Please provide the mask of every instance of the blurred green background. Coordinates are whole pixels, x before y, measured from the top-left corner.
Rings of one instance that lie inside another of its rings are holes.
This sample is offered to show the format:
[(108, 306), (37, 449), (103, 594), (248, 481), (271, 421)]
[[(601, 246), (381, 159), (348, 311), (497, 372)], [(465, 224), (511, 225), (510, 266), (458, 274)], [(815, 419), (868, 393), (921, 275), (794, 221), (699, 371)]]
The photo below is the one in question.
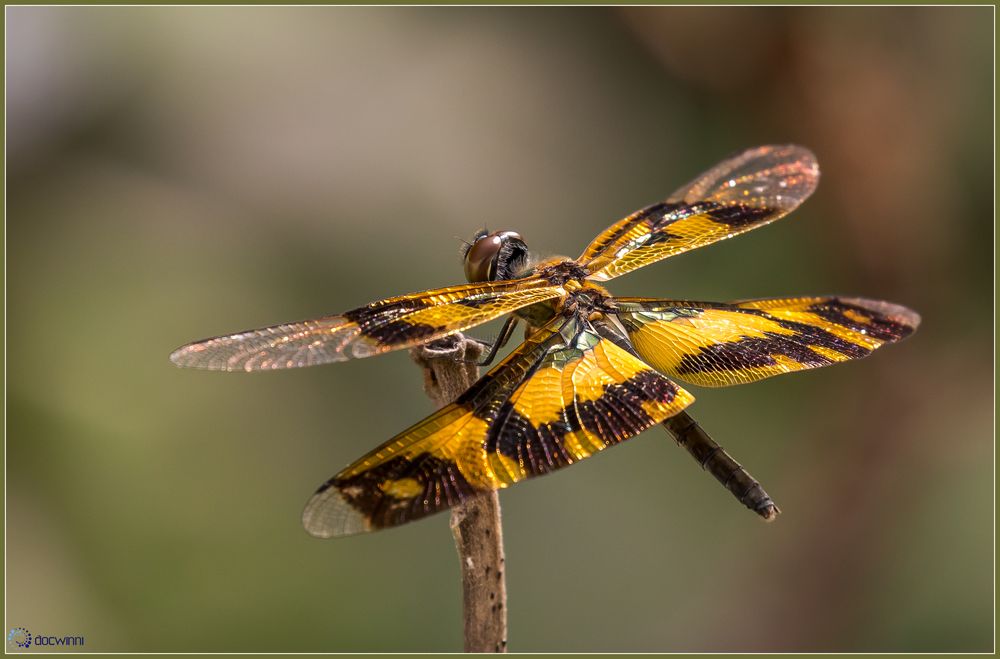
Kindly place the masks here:
[(815, 150), (824, 175), (817, 193), (793, 216), (760, 231), (643, 270), (610, 284), (620, 294), (718, 300), (838, 292), (891, 300), (919, 310), (924, 322), (916, 336), (865, 361), (724, 390), (698, 389), (692, 415), (763, 483), (785, 514), (769, 526), (741, 507), (660, 430), (566, 470), (503, 492), (512, 651), (989, 650), (993, 645), (992, 148), (992, 12), (991, 8), (7, 8), (7, 256), (8, 260), (7, 625), (55, 635), (85, 635), (87, 651), (461, 650), (460, 583), (447, 515), (364, 537), (321, 542), (303, 532), (298, 515), (313, 489), (349, 462), (432, 410), (406, 353), (299, 371), (246, 375), (179, 370), (166, 360), (170, 350), (193, 339), (350, 309), (380, 297), (460, 282), (459, 242), (483, 226), (518, 229), (538, 252), (576, 255), (604, 226), (666, 194), (734, 151), (758, 144), (796, 142)]

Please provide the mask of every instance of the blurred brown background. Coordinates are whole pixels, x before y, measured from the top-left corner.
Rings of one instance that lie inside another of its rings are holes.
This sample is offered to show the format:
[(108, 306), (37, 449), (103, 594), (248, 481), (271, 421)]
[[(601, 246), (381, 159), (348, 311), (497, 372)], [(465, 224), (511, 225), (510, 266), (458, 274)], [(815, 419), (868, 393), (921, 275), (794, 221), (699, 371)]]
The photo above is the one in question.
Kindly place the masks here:
[(7, 623), (40, 634), (85, 635), (87, 650), (460, 650), (459, 570), (445, 515), (382, 533), (333, 541), (311, 539), (300, 527), (299, 511), (314, 488), (349, 462), (432, 410), (405, 353), (302, 371), (250, 375), (179, 371), (166, 360), (171, 349), (192, 339), (353, 308), (378, 297), (460, 282), (459, 242), (482, 226), (520, 230), (537, 251), (575, 255), (611, 221), (658, 199), (730, 153), (759, 144), (794, 141), (815, 150), (824, 173), (818, 192), (795, 215), (760, 231), (646, 269), (610, 285), (619, 294), (716, 299), (838, 292), (892, 300), (920, 311), (924, 324), (913, 338), (866, 361), (725, 390), (698, 389), (692, 413), (774, 495), (785, 515), (767, 526), (738, 504), (662, 432), (653, 431), (563, 472), (503, 492), (512, 650), (990, 650), (993, 642), (992, 149), (992, 8), (7, 8), (7, 252), (8, 262)]

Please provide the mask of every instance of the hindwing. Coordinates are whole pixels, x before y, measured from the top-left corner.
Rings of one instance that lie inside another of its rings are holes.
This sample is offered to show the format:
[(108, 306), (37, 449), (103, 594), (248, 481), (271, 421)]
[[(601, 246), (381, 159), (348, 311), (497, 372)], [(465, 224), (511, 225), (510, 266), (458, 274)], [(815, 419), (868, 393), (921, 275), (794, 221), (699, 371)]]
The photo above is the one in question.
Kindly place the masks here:
[(519, 481), (564, 467), (631, 437), (687, 407), (694, 397), (612, 342), (602, 338), (589, 323), (559, 318), (531, 337), (454, 402), (370, 452), (323, 485), (307, 504), (302, 521), (311, 534), (323, 537), (339, 536), (393, 526), (443, 510), (479, 493), (506, 487)]
[(618, 298), (618, 316), (638, 354), (662, 373), (699, 385), (717, 387), (751, 382), (780, 374), (814, 368), (864, 357), (883, 345), (900, 340), (913, 332), (919, 324), (920, 316), (905, 307), (875, 300), (835, 297), (803, 297), (735, 302), (730, 304), (629, 298)]

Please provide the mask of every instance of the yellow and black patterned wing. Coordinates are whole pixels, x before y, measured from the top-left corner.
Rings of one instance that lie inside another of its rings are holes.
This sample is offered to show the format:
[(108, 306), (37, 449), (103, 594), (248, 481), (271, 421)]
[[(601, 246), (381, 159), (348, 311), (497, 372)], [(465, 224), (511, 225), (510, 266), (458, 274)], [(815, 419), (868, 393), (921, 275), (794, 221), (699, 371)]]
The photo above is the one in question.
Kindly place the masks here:
[(324, 484), (306, 505), (302, 523), (311, 534), (321, 537), (341, 536), (398, 525), (445, 509), (479, 493), (506, 487), (521, 480), (556, 470), (629, 438), (682, 410), (694, 400), (691, 395), (615, 344), (600, 337), (592, 326), (560, 318), (534, 335), (451, 404), (385, 443)]
[(462, 331), (528, 305), (564, 295), (564, 290), (536, 277), (517, 280), (462, 285), (384, 299), (345, 313), (302, 322), (283, 324), (199, 341), (182, 347), (171, 354), (170, 359), (179, 366), (229, 371), (251, 371), (303, 367), (369, 356), (426, 342), (456, 331)]
[(749, 231), (778, 219), (796, 208), (815, 190), (819, 176), (818, 165), (812, 153), (798, 145), (764, 146), (748, 150), (719, 164), (676, 192), (667, 200), (636, 212), (613, 225), (595, 239), (577, 261), (591, 272), (589, 279), (604, 281), (665, 258)]
[(780, 374), (820, 367), (866, 356), (883, 345), (901, 340), (911, 334), (919, 325), (920, 317), (908, 308), (881, 301), (839, 297), (805, 297), (734, 302), (730, 304), (627, 298), (618, 298), (618, 316), (638, 354), (662, 373), (702, 386), (719, 387), (751, 382)]

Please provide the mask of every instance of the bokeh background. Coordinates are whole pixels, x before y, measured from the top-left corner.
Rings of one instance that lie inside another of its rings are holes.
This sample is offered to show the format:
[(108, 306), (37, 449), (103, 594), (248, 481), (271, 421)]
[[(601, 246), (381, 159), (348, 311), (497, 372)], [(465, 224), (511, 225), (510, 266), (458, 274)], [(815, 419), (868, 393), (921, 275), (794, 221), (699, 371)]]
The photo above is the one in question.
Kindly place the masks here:
[(460, 282), (459, 242), (483, 226), (518, 229), (541, 252), (575, 255), (606, 225), (668, 193), (732, 152), (763, 143), (798, 142), (816, 151), (824, 174), (818, 192), (794, 215), (765, 229), (643, 270), (610, 284), (620, 294), (720, 300), (808, 293), (844, 293), (892, 300), (920, 311), (924, 324), (914, 337), (865, 361), (724, 390), (698, 389), (692, 413), (775, 497), (785, 515), (768, 526), (742, 507), (663, 433), (655, 430), (579, 465), (503, 492), (512, 651), (989, 650), (993, 647), (992, 114), (993, 8), (73, 8), (7, 7), (7, 265), (6, 624), (41, 634), (84, 635), (87, 650), (461, 650), (460, 583), (447, 515), (364, 537), (320, 542), (300, 528), (300, 510), (313, 489), (349, 462), (431, 411), (417, 370), (404, 353), (301, 371), (246, 375), (178, 370), (166, 360), (173, 347), (197, 338), (349, 309), (380, 297)]

